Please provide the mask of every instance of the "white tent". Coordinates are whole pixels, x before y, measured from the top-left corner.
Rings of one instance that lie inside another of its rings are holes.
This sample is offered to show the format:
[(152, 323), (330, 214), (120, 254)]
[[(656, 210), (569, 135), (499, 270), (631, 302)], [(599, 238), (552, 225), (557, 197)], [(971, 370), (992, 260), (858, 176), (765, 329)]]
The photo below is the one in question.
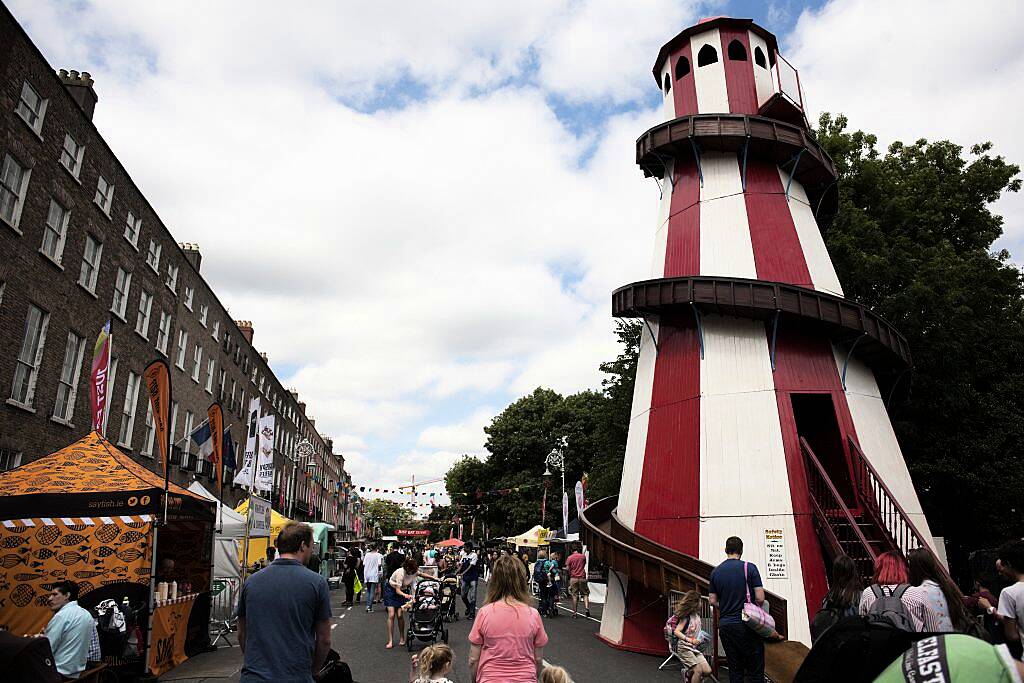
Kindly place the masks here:
[(246, 517), (235, 511), (231, 506), (221, 504), (219, 500), (198, 481), (194, 481), (189, 485), (188, 490), (217, 503), (217, 514), (215, 527), (214, 562), (214, 578), (231, 578), (240, 579), (240, 570), (238, 562), (238, 547), (245, 534)]
[(537, 524), (531, 529), (518, 536), (509, 538), (508, 542), (518, 547), (531, 547), (546, 546), (550, 544), (547, 539), (549, 535), (549, 530), (544, 528)]

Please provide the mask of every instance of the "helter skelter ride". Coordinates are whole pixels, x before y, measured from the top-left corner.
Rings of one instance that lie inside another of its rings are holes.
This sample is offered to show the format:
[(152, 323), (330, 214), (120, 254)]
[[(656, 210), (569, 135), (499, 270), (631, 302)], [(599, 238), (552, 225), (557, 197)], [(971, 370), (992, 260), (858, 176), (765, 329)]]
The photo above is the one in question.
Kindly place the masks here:
[(613, 315), (644, 320), (620, 496), (594, 503), (583, 513), (582, 536), (595, 559), (611, 568), (600, 636), (615, 647), (649, 653), (665, 652), (661, 631), (670, 591), (706, 587), (711, 568), (724, 558), (724, 539), (735, 534), (746, 542), (745, 558), (759, 565), (780, 631), (793, 640), (809, 643), (809, 623), (827, 589), (826, 566), (840, 551), (852, 556), (866, 576), (877, 553), (933, 546), (933, 540), (888, 415), (885, 400), (912, 362), (906, 341), (887, 321), (845, 297), (818, 225), (837, 208), (836, 169), (807, 126), (798, 72), (778, 54), (776, 37), (750, 20), (718, 17), (688, 27), (661, 48), (653, 72), (664, 98), (664, 120), (637, 139), (637, 163), (646, 175), (657, 178), (662, 193), (649, 279), (618, 288), (612, 295)]

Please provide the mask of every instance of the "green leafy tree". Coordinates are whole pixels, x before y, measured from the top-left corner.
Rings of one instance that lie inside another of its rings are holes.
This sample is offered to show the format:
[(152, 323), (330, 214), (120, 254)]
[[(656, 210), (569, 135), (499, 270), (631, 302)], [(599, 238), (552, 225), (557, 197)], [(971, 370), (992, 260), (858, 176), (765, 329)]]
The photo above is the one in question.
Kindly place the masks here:
[(877, 137), (860, 131), (848, 132), (846, 117), (821, 115), (817, 138), (834, 159), (839, 171), (839, 211), (824, 235), (847, 297), (866, 304), (892, 322), (907, 337), (914, 360), (914, 371), (897, 385), (890, 408), (898, 437), (934, 532), (945, 535), (960, 550), (983, 547), (1024, 533), (1021, 518), (1024, 471), (1020, 466), (1024, 448), (1024, 317), (1022, 310), (1024, 282), (1005, 251), (992, 251), (992, 244), (1002, 233), (1002, 218), (991, 211), (991, 204), (1004, 193), (1020, 190), (1019, 168), (992, 154), (991, 143), (975, 145), (967, 152), (949, 141), (894, 143), (883, 153), (876, 148)]
[(414, 514), (409, 508), (395, 502), (383, 499), (373, 499), (365, 502), (365, 512), (368, 525), (372, 528), (379, 527), (383, 535), (393, 535), (397, 529), (414, 528)]

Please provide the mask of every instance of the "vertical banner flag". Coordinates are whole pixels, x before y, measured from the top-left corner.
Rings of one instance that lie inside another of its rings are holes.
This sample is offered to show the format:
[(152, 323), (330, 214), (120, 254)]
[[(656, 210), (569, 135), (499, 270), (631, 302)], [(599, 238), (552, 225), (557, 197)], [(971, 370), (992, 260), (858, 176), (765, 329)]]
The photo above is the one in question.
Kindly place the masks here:
[(578, 481), (575, 486), (575, 495), (577, 511), (577, 517), (579, 518), (581, 511), (585, 506), (584, 493), (584, 489), (582, 481)]
[(208, 408), (207, 412), (213, 446), (210, 460), (214, 464), (217, 490), (221, 489), (223, 472), (223, 413), (221, 405), (217, 402), (213, 402)]
[(169, 425), (169, 415), (171, 399), (171, 392), (169, 368), (166, 362), (162, 360), (155, 360), (146, 367), (143, 374), (151, 405), (155, 439), (159, 447), (165, 475), (168, 471), (168, 462), (170, 442)]
[(110, 332), (112, 323), (108, 321), (101, 330), (95, 343), (90, 376), (90, 400), (93, 431), (102, 432), (107, 403), (108, 377), (110, 363), (112, 340)]
[(563, 528), (562, 526), (563, 533), (568, 534), (567, 528), (568, 529), (569, 502), (568, 493), (565, 491), (563, 491), (562, 500), (562, 510)]
[(254, 462), (256, 450), (258, 424), (260, 408), (260, 402), (258, 397), (251, 399), (246, 417), (246, 442), (242, 465), (237, 470), (232, 483), (250, 487), (254, 485)]
[(254, 475), (255, 479), (254, 488), (258, 491), (272, 491), (274, 475), (274, 461), (273, 450), (275, 442), (275, 415), (267, 415), (259, 419), (258, 426), (258, 444), (259, 454), (256, 471)]

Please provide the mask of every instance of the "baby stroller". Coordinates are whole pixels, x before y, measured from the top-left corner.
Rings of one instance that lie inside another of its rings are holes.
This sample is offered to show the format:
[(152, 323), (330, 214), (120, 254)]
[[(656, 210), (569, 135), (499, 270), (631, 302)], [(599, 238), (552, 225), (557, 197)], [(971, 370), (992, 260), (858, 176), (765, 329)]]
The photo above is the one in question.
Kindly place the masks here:
[(448, 643), (448, 629), (444, 627), (441, 600), (442, 583), (434, 579), (421, 579), (415, 589), (408, 623), (406, 641), (408, 650), (412, 652), (414, 638), (424, 642), (428, 641), (432, 644), (436, 644), (439, 635), (443, 643)]
[(443, 621), (451, 623), (458, 620), (458, 611), (456, 607), (456, 599), (459, 593), (459, 583), (457, 578), (451, 577), (445, 577), (442, 581), (440, 594), (441, 598), (441, 608)]

